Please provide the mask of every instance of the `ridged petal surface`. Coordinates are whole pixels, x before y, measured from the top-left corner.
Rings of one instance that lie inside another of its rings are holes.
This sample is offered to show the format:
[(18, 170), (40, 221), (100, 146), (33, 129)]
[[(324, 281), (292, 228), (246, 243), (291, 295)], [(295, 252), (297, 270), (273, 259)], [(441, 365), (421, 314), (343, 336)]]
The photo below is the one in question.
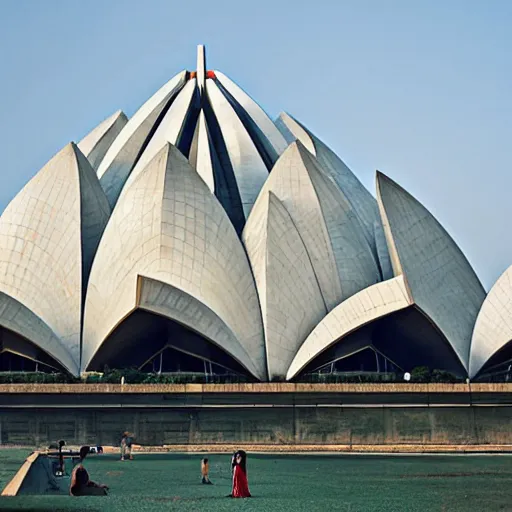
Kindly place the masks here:
[[(58, 362), (64, 367), (71, 371), (77, 371), (77, 363), (73, 359), (69, 350), (66, 349), (59, 338), (45, 322), (39, 317), (17, 300), (0, 291), (0, 327), (3, 327), (27, 340), (28, 340)], [(27, 355), (24, 351), (23, 355)]]
[(259, 105), (244, 91), (235, 83), (217, 69), (215, 72), (217, 78), (225, 89), (229, 92), (240, 105), (245, 110), (261, 132), (265, 139), (263, 142), (266, 146), (270, 146), (267, 152), (275, 154), (274, 161), (281, 154), (282, 154), (288, 145), (287, 142), (276, 126)]
[(379, 269), (369, 246), (361, 230), (360, 223), (346, 199), (329, 177), (323, 172), (314, 158), (300, 142), (293, 142), (281, 156), (272, 171), (262, 193), (273, 192), (289, 212), (307, 250), (317, 277), (327, 309), (330, 310), (342, 301), (363, 288), (381, 280)]
[(478, 278), (464, 255), (450, 236), (426, 208), (396, 183), (381, 173), (377, 173), (377, 185), (378, 199), (385, 233), (395, 274), (404, 276), (411, 292), (413, 300), (446, 337), (466, 370), (468, 369), (471, 338), (477, 315), (485, 297), (485, 292)]
[(206, 80), (206, 90), (214, 112), (219, 124), (235, 177), (245, 217), (247, 218), (260, 191), (268, 176), (268, 171), (254, 144), (234, 110), (213, 80)]
[(288, 114), (281, 113), (276, 124), (287, 137), (289, 141), (294, 139), (300, 140), (310, 153), (316, 157), (321, 167), (329, 174), (351, 203), (363, 227), (366, 238), (371, 244), (373, 239), (374, 222), (379, 221), (378, 208), (375, 199), (354, 174), (338, 156), (326, 145), (304, 126)]
[[(264, 339), (256, 289), (247, 257), (234, 229), (222, 207), (186, 159), (175, 147), (167, 145), (125, 190), (107, 226), (92, 270), (86, 304), (83, 367), (87, 367), (96, 352), (115, 327), (138, 306), (140, 300), (138, 286), (140, 277), (160, 282), (177, 290), (200, 311), (217, 317), (217, 325), (227, 326), (234, 336), (224, 331), (214, 337), (211, 331), (201, 333), (220, 346), (260, 379), (265, 379)], [(174, 295), (168, 299), (167, 317), (178, 320)], [(211, 323), (198, 313), (194, 330), (204, 322)]]
[(505, 347), (512, 339), (512, 267), (509, 267), (500, 277), (494, 285), (485, 299), (478, 315), (472, 337), (469, 371), (470, 378), (474, 377), (494, 354)]
[(106, 153), (119, 133), (128, 121), (126, 116), (122, 111), (118, 111), (102, 122), (81, 140), (77, 145), (81, 152), (86, 156), (94, 170), (97, 171)]
[(180, 132), (185, 121), (196, 87), (196, 79), (191, 79), (187, 83), (178, 94), (155, 131), (130, 174), (125, 185), (127, 187), (160, 151), (168, 142), (176, 147)]
[(196, 132), (192, 146), (191, 154), (189, 158), (191, 164), (207, 185), (213, 194), (215, 191), (215, 184), (213, 162), (213, 151), (211, 144), (205, 119), (204, 112), (201, 111), (196, 128)]
[(267, 192), (258, 198), (244, 229), (243, 238), (255, 277), (259, 295), (265, 332), (265, 338), (269, 378), (284, 377), (297, 350), (317, 323), (326, 315), (327, 311), (316, 277), (304, 244), (289, 214), (276, 196), (271, 192)]
[[(88, 277), (88, 272), (100, 238), (109, 216), (109, 207), (94, 171), (85, 157), (74, 144), (69, 144), (46, 164), (11, 202), (0, 219), (0, 291), (17, 301), (49, 328), (42, 327), (41, 340), (50, 339), (48, 328), (59, 338), (62, 348), (56, 357), (73, 373), (77, 372), (80, 359), (80, 338), (83, 298)], [(65, 352), (70, 354), (65, 364)]]
[(412, 305), (412, 300), (409, 295), (402, 275), (391, 280), (381, 282), (359, 292), (336, 307), (319, 323), (301, 346), (289, 368), (287, 375), (288, 380), (293, 378), (321, 353), (336, 343), (343, 343), (343, 338), (357, 329), (379, 318)]
[(150, 136), (155, 129), (162, 114), (184, 85), (186, 78), (186, 72), (184, 71), (174, 77), (161, 88), (147, 101), (139, 109), (123, 128), (108, 150), (99, 167), (97, 172), (111, 208), (115, 206), (122, 189), (141, 152), (144, 148)]

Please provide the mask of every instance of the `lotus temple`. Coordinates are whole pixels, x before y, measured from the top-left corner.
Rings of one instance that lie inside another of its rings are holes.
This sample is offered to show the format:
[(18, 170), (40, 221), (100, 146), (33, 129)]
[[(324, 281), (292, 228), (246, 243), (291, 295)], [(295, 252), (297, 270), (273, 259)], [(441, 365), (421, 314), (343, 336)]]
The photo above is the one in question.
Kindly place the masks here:
[(512, 266), (487, 294), (470, 264), (452, 238), (423, 205), (389, 177), (377, 171), (375, 198), (335, 153), (298, 120), (283, 113), (274, 122), (251, 97), (220, 71), (207, 70), (204, 47), (198, 46), (196, 71), (183, 71), (169, 80), (129, 119), (119, 111), (101, 123), (79, 142), (68, 144), (39, 171), (14, 198), (0, 217), (0, 370), (60, 370), (74, 375), (111, 368), (137, 368), (146, 371), (237, 373), (259, 381), (300, 380), (302, 376), (325, 369), (340, 371), (408, 371), (419, 366), (445, 370), (464, 378), (477, 379), (509, 365), (512, 360)]

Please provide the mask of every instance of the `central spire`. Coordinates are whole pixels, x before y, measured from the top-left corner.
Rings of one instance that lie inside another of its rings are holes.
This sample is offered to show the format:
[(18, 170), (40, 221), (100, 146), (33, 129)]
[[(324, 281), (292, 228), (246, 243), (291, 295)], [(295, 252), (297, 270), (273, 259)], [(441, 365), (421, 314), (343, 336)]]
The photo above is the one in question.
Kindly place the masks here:
[(197, 45), (197, 61), (196, 72), (197, 82), (200, 92), (202, 92), (205, 86), (206, 72), (206, 66), (205, 49), (204, 45)]

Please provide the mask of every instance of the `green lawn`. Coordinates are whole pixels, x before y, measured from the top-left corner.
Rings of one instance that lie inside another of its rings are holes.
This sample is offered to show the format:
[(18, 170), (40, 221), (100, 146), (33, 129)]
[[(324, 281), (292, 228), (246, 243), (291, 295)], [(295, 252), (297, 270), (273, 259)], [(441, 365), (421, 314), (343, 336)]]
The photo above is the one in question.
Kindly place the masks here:
[[(0, 498), (0, 510), (69, 511), (73, 510), (140, 511), (174, 510), (179, 511), (227, 511), (234, 510), (275, 512), (284, 511), (310, 511), (321, 510), (354, 512), (387, 511), (477, 511), (512, 510), (512, 456), (443, 456), (269, 455), (249, 455), (248, 462), (249, 485), (254, 498), (246, 500), (233, 500), (225, 497), (230, 491), (230, 455), (209, 455), (211, 478), (215, 485), (206, 487), (200, 484), (200, 455), (154, 454), (137, 456), (135, 461), (120, 462), (110, 455), (92, 457), (86, 462), (92, 479), (110, 485), (110, 496), (106, 498), (73, 498), (65, 496), (27, 496), (12, 498)], [(15, 457), (19, 465), (26, 454), (18, 451), (0, 451), (2, 486), (8, 473), (13, 473), (12, 462)]]

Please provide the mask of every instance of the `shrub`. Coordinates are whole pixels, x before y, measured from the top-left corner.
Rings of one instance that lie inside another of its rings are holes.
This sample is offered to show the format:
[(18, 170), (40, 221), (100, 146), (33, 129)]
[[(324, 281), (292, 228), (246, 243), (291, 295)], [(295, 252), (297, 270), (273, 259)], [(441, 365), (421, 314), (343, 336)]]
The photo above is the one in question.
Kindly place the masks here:
[(420, 367), (416, 367), (411, 370), (411, 382), (416, 383), (426, 383), (430, 382), (430, 377), (431, 377), (429, 368), (425, 366), (418, 366)]
[(456, 376), (449, 372), (444, 370), (433, 370), (431, 374), (431, 382), (438, 383), (450, 383), (463, 382), (464, 379)]

